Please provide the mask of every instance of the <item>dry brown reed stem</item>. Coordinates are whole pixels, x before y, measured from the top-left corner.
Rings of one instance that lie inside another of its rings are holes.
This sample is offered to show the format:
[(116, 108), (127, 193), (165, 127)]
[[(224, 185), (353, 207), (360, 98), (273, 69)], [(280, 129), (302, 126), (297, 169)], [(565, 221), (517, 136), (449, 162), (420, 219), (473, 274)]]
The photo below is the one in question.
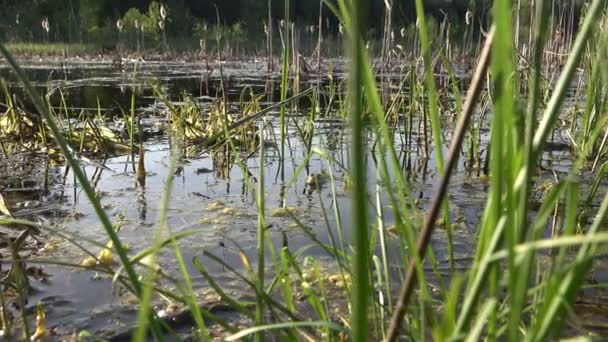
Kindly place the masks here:
[[(421, 234), (417, 243), (417, 248), (420, 260), (423, 260), (425, 254), (435, 227), (436, 220), (447, 192), (447, 188), (453, 169), (457, 162), (459, 152), (467, 129), (468, 123), (473, 114), (478, 99), (484, 85), (484, 81), (490, 59), (491, 47), (496, 27), (492, 26), (481, 52), (474, 75), (465, 100), (462, 114), (459, 119), (450, 148), (445, 171), (440, 180), (438, 189), (433, 199), (430, 210), (425, 217)], [(413, 291), (416, 280), (416, 260), (414, 256), (409, 265), (405, 279), (401, 287), (394, 311), (388, 328), (386, 341), (390, 342), (394, 342), (397, 338), (408, 304), (409, 299)]]
[(321, 52), (322, 46), (323, 20), (322, 22), (323, 14), (323, 0), (319, 0), (319, 11), (318, 24), (318, 28), (317, 51), (317, 73), (319, 73), (320, 75), (321, 69)]
[(268, 70), (269, 73), (274, 70), (273, 55), (273, 46), (272, 41), (273, 37), (272, 33), (273, 33), (272, 7), (271, 0), (268, 0), (267, 7), (268, 11), (267, 26), (267, 38)]

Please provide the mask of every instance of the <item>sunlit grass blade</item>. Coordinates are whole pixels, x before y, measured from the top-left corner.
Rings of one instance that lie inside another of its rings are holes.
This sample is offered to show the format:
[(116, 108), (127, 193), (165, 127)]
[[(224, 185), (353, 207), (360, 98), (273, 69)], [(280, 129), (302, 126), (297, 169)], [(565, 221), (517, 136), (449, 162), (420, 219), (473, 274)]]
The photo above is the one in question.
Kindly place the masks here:
[(306, 327), (322, 327), (327, 328), (333, 330), (337, 332), (346, 332), (345, 328), (335, 323), (324, 321), (319, 321), (315, 322), (289, 322), (283, 323), (273, 324), (262, 326), (257, 326), (250, 328), (242, 330), (238, 333), (230, 336), (225, 339), (227, 341), (234, 341), (239, 340), (249, 335), (261, 333), (267, 331), (281, 329), (294, 329)]

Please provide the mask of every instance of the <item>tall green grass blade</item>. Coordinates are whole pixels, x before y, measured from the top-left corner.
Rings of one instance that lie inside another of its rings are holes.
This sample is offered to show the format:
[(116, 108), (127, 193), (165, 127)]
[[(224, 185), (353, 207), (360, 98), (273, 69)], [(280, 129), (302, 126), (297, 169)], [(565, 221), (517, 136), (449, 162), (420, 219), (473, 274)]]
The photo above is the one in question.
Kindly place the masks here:
[[(266, 234), (265, 211), (265, 191), (264, 186), (265, 182), (264, 177), (265, 160), (264, 141), (264, 131), (266, 128), (264, 124), (259, 131), (260, 133), (259, 164), (260, 165), (259, 172), (257, 194), (256, 199), (257, 213), (258, 211), (257, 252), (258, 262), (257, 279), (256, 283), (258, 294), (256, 312), (256, 325), (260, 326), (264, 324), (264, 302), (259, 294), (264, 292), (265, 270), (265, 242)], [(256, 341), (263, 341), (264, 337), (262, 331), (256, 334)]]
[(353, 183), (352, 198), (353, 241), (354, 253), (352, 257), (353, 269), (352, 315), (350, 323), (352, 331), (351, 340), (363, 342), (369, 340), (369, 329), (368, 306), (371, 290), (369, 283), (370, 279), (369, 230), (366, 181), (367, 177), (365, 161), (366, 152), (366, 146), (362, 116), (363, 112), (361, 86), (363, 82), (363, 74), (367, 67), (361, 53), (365, 49), (362, 42), (366, 28), (366, 17), (368, 2), (364, 0), (353, 0), (348, 4), (340, 0), (340, 9), (344, 12), (349, 14), (349, 20), (344, 23), (348, 34), (350, 49), (351, 67), (349, 75), (349, 100), (350, 120), (352, 132), (351, 165), (350, 165)]

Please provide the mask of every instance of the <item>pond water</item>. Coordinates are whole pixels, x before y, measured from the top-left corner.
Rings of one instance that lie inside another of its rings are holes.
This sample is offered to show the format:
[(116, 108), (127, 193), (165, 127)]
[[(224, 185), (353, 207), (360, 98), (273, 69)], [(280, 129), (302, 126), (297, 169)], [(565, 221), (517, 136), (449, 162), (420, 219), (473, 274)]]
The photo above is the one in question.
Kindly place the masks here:
[[(350, 240), (351, 211), (346, 175), (334, 162), (330, 171), (327, 161), (315, 154), (304, 168), (307, 149), (294, 123), (288, 123), (289, 148), (284, 162), (279, 156), (278, 149), (269, 142), (264, 165), (260, 165), (259, 153), (255, 153), (244, 160), (246, 173), (225, 150), (206, 151), (178, 160), (180, 171), (175, 174), (168, 211), (168, 221), (175, 234), (196, 228), (204, 231), (181, 240), (180, 245), (185, 260), (199, 259), (222, 284), (247, 298), (247, 288), (224, 268), (203, 255), (204, 251), (213, 253), (235, 268), (243, 269), (236, 242), (251, 259), (255, 261), (257, 237), (257, 213), (254, 194), (247, 181), (258, 177), (260, 169), (264, 167), (267, 226), (276, 248), (287, 245), (293, 252), (308, 246), (303, 255), (315, 256), (330, 272), (335, 266), (332, 261), (293, 220), (275, 210), (283, 204), (324, 243), (330, 243), (328, 231), (335, 233), (337, 206), (344, 230), (344, 240)], [(72, 111), (96, 113), (99, 108), (107, 117), (120, 116), (121, 109), (128, 113), (134, 93), (136, 110), (148, 127), (162, 127), (166, 107), (157, 99), (150, 85), (154, 83), (173, 101), (181, 101), (186, 93), (205, 111), (220, 94), (221, 82), (217, 65), (211, 68), (202, 63), (172, 62), (127, 63), (121, 72), (109, 62), (74, 62), (64, 66), (46, 63), (27, 63), (25, 72), (42, 94), (51, 93), (51, 103), (59, 107), (61, 103), (61, 92)], [(35, 303), (44, 302), (48, 323), (61, 335), (84, 329), (107, 336), (126, 330), (134, 323), (136, 310), (129, 295), (117, 290), (106, 276), (53, 263), (61, 260), (78, 265), (87, 255), (72, 244), (51, 236), (52, 248), (38, 248), (30, 252), (32, 257), (49, 277), (45, 281), (32, 281), (34, 290), (29, 298), (28, 309), (34, 313)], [(113, 156), (104, 160), (97, 158), (83, 164), (88, 178), (92, 181), (106, 211), (120, 227), (119, 235), (133, 255), (151, 245), (159, 213), (160, 201), (169, 170), (172, 139), (165, 134), (157, 134), (144, 140), (146, 179), (145, 186), (138, 186), (136, 179), (137, 156), (128, 155)], [(57, 229), (81, 235), (105, 244), (108, 240), (88, 200), (65, 165), (36, 154), (20, 150), (0, 159), (0, 190), (16, 216), (52, 222)], [(465, 270), (470, 262), (477, 224), (486, 200), (487, 183), (468, 170), (461, 159), (449, 189), (450, 208), (454, 227), (454, 254), (457, 268)], [(280, 78), (277, 73), (267, 73), (264, 62), (239, 62), (222, 65), (229, 98), (235, 106), (244, 90), (263, 95), (262, 109), (278, 100)], [(429, 203), (437, 182), (433, 153), (425, 159), (421, 139), (413, 139), (413, 144), (405, 146), (397, 135), (394, 142), (402, 148), (401, 158), (420, 214)], [(312, 146), (324, 151), (341, 164), (348, 165), (349, 137), (348, 128), (331, 109), (330, 115), (316, 120)], [(566, 173), (570, 166), (569, 152), (549, 151), (543, 157), (545, 164), (557, 173)], [(438, 230), (433, 242), (441, 270), (448, 271), (448, 255), (445, 230)], [(336, 183), (335, 198), (330, 186), (309, 187), (307, 176), (331, 171)], [(179, 275), (178, 265), (171, 250), (162, 250), (160, 261), (161, 269), (168, 274)], [(7, 68), (0, 68), (0, 77), (7, 79), (9, 89), (23, 99), (21, 87)], [(278, 111), (271, 111), (267, 116), (270, 142), (278, 136)], [(293, 113), (295, 123), (306, 117), (310, 109), (305, 99)], [(188, 263), (196, 288), (204, 288), (207, 284), (201, 275)], [(322, 74), (307, 81), (327, 86), (330, 80)], [(598, 282), (605, 278), (604, 267), (600, 263), (593, 276)], [(374, 156), (370, 153), (367, 163), (369, 174), (376, 175)], [(444, 139), (449, 142), (452, 125), (446, 119)], [(403, 268), (398, 259), (390, 254), (396, 274)], [(371, 194), (376, 191), (376, 180), (372, 177), (366, 183)], [(384, 222), (391, 223), (390, 210), (384, 209)], [(488, 132), (482, 129), (483, 143), (487, 142)], [(342, 78), (337, 65), (334, 77)], [(418, 223), (422, 217), (419, 213), (413, 220)], [(592, 298), (603, 298), (596, 291)], [(93, 251), (100, 249), (85, 243)], [(382, 194), (383, 203), (389, 203)]]

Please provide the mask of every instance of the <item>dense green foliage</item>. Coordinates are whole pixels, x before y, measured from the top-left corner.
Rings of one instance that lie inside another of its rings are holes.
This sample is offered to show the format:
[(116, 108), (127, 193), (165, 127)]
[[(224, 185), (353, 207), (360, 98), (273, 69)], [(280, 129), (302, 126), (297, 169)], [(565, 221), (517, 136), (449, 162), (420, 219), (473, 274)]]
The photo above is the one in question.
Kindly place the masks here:
[[(31, 0), (17, 1), (1, 0), (0, 4), (4, 15), (0, 17), (0, 38), (9, 41), (26, 41), (31, 42), (47, 40), (74, 43), (107, 42), (118, 36), (117, 20), (123, 19), (124, 31), (135, 31), (134, 19), (143, 24), (148, 35), (157, 39), (160, 2), (147, 0)], [(263, 32), (264, 22), (268, 17), (268, 1), (234, 0), (215, 1), (211, 0), (168, 0), (164, 4), (168, 9), (168, 20), (166, 29), (169, 36), (200, 35), (207, 22), (209, 26), (217, 24), (216, 5), (220, 16), (221, 24), (231, 27), (237, 25), (249, 34), (257, 34)], [(463, 18), (467, 9), (477, 7), (481, 15), (487, 15), (489, 8), (488, 1), (461, 0), (455, 1), (433, 0), (428, 2), (427, 10), (438, 17), (442, 16), (442, 10), (454, 19)], [(312, 25), (318, 23), (319, 5), (317, 1), (295, 1), (290, 9), (292, 18), (300, 25)], [(415, 21), (415, 13), (412, 1), (394, 1), (393, 14), (398, 25), (409, 25)], [(368, 13), (370, 28), (378, 37), (382, 34), (382, 19), (384, 11), (384, 1), (372, 1)], [(324, 11), (326, 30), (330, 32), (338, 32), (338, 22), (328, 9)], [(270, 0), (273, 16), (277, 21), (283, 17), (284, 9), (284, 1)], [(41, 23), (45, 17), (49, 20), (49, 32), (46, 36)]]
[[(0, 17), (0, 39), (5, 42), (24, 43), (51, 42), (92, 44), (106, 48), (122, 47), (133, 48), (166, 48), (168, 39), (170, 47), (191, 49), (214, 42), (217, 37), (249, 50), (259, 50), (263, 47), (264, 35), (269, 13), (269, 4), (275, 33), (285, 12), (285, 2), (281, 0), (200, 0), (169, 0), (163, 1), (153, 0), (30, 0), (18, 1), (0, 0), (4, 15)], [(466, 27), (466, 18), (469, 14), (474, 22), (488, 24), (491, 20), (491, 0), (426, 0), (425, 11), (430, 18), (428, 25), (436, 28), (447, 18), (450, 23), (450, 35), (456, 39), (464, 34)], [(413, 1), (394, 0), (390, 1), (370, 1), (369, 11), (365, 13), (369, 24), (368, 39), (380, 40), (385, 33), (383, 29), (387, 3), (392, 6), (390, 12), (393, 30), (391, 34), (397, 34), (407, 28), (407, 32), (415, 31), (416, 13)], [(319, 21), (319, 1), (294, 1), (289, 9), (291, 19), (302, 32), (310, 32), (311, 40), (315, 40)], [(323, 35), (338, 36), (339, 24), (333, 12), (326, 6), (322, 13)], [(576, 8), (571, 13), (578, 13), (583, 1), (553, 0), (554, 10)], [(527, 13), (530, 5), (530, 0), (519, 0), (517, 5), (522, 13)], [(167, 11), (167, 17), (160, 28), (160, 9), (163, 5)], [(522, 27), (526, 27), (529, 15), (523, 15), (519, 20)], [(473, 25), (473, 31), (478, 33), (479, 25)], [(335, 0), (325, 1), (335, 5)], [(45, 20), (48, 25), (45, 30)]]

